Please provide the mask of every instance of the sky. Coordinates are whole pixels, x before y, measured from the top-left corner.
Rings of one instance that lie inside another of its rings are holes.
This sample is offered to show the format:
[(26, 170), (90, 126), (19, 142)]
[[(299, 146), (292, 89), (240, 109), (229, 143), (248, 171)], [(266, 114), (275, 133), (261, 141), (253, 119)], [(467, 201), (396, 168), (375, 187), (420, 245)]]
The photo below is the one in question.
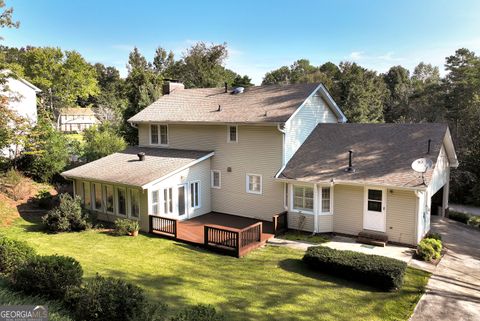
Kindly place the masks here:
[(401, 65), (411, 70), (421, 61), (439, 66), (442, 73), (446, 56), (452, 55), (458, 48), (465, 47), (480, 54), (480, 1), (407, 0), (397, 1), (350, 0), (310, 1), (302, 0), (208, 1), (170, 0), (166, 1), (120, 0), (6, 0), (6, 6), (14, 8), (14, 18), (20, 21), (20, 29), (0, 29), (3, 45), (19, 47), (28, 45), (39, 46), (56, 46), (66, 50), (77, 50), (91, 63), (98, 62), (118, 68), (124, 77), (127, 72), (126, 65), (129, 53), (135, 45), (151, 62), (156, 48), (160, 46), (175, 53), (178, 59), (188, 47), (198, 41), (213, 43), (227, 43), (230, 52), (225, 66), (242, 75), (249, 75), (255, 84), (260, 84), (265, 73), (285, 65), (291, 65), (296, 59), (307, 58), (316, 66), (328, 62), (354, 61), (365, 67), (384, 72), (394, 65)]

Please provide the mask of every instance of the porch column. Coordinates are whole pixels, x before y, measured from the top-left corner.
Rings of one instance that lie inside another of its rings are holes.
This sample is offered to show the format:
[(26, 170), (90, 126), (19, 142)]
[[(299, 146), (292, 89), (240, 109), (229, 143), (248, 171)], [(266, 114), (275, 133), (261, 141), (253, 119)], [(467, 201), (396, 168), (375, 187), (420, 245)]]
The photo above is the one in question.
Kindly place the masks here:
[(446, 178), (446, 182), (444, 186), (443, 185), (442, 206), (441, 217), (445, 217), (448, 212), (449, 204), (449, 189), (450, 173), (450, 169), (447, 170)]
[(318, 232), (318, 221), (319, 203), (318, 205), (319, 200), (318, 195), (318, 191), (317, 184), (314, 184), (313, 188), (314, 198), (313, 210), (314, 220), (314, 227), (313, 232), (316, 233)]

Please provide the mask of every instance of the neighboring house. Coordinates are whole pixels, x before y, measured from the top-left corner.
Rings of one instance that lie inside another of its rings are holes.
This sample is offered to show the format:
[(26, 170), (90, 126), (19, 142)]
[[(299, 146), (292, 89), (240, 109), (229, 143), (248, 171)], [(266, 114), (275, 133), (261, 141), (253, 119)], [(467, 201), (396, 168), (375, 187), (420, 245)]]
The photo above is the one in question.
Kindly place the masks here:
[[(63, 176), (73, 180), (75, 193), (81, 196), (85, 205), (111, 218), (126, 217), (138, 219), (143, 230), (152, 230), (152, 218), (157, 216), (196, 221), (211, 211), (271, 222), (273, 215), (288, 210), (288, 227), (313, 232), (333, 232), (354, 235), (365, 230), (385, 235), (390, 241), (414, 245), (429, 231), (432, 196), (439, 193), (443, 210), (448, 208), (448, 184), (450, 168), (458, 165), (448, 127), (441, 124), (346, 124), (346, 118), (322, 84), (299, 84), (250, 87), (242, 93), (233, 94), (223, 89), (183, 89), (182, 85), (170, 83), (161, 98), (128, 120), (139, 131), (139, 145), (65, 172)], [(412, 161), (422, 157), (430, 157), (435, 165), (424, 174), (425, 185), (421, 176), (410, 168)], [(356, 170), (347, 172), (350, 150), (353, 151), (352, 167)]]
[(82, 132), (87, 129), (95, 125), (99, 122), (95, 115), (94, 111), (90, 108), (62, 108), (59, 113), (57, 124), (59, 130), (63, 132), (69, 132), (67, 133), (76, 132)]
[[(0, 94), (7, 97), (8, 101), (8, 107), (19, 115), (25, 118), (33, 125), (37, 123), (37, 94), (41, 92), (41, 90), (26, 80), (21, 78), (7, 77), (5, 83), (0, 86)], [(22, 146), (12, 145), (0, 151), (3, 156), (8, 157), (15, 157), (22, 150)], [(7, 71), (3, 71), (5, 74)]]

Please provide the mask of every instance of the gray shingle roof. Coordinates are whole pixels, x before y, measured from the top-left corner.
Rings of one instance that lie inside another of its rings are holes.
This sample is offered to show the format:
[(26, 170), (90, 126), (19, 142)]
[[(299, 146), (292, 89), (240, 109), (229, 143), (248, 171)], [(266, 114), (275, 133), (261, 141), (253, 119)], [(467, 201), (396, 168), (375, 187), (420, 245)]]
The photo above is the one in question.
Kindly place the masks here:
[[(128, 120), (133, 123), (144, 122), (221, 122), (244, 123), (271, 122), (285, 122), (320, 84), (291, 84), (289, 85), (280, 85), (258, 86), (246, 88), (244, 93), (238, 94), (225, 93), (223, 88), (211, 88), (176, 90), (170, 94), (163, 96), (155, 102)], [(217, 111), (219, 104), (222, 111)]]
[[(348, 182), (365, 183), (403, 187), (422, 187), (421, 175), (413, 171), (410, 166), (414, 160), (423, 157), (430, 157), (435, 164), (445, 136), (447, 132), (447, 124), (428, 124), (319, 124), (295, 154), (278, 177), (286, 179), (296, 179), (308, 182), (328, 182), (333, 179), (337, 182)], [(348, 150), (353, 150), (353, 167), (357, 170), (353, 173), (344, 172), (348, 166)], [(433, 168), (425, 174), (427, 186), (431, 179)], [(431, 152), (427, 156), (428, 139), (431, 139)]]
[[(212, 153), (207, 151), (182, 150), (172, 149), (138, 147), (129, 147), (125, 150), (102, 158), (62, 173), (63, 176), (69, 178), (77, 178), (116, 183), (140, 187), (162, 177), (191, 163), (198, 159)], [(145, 152), (146, 156), (144, 161), (139, 161), (137, 154), (141, 152)]]

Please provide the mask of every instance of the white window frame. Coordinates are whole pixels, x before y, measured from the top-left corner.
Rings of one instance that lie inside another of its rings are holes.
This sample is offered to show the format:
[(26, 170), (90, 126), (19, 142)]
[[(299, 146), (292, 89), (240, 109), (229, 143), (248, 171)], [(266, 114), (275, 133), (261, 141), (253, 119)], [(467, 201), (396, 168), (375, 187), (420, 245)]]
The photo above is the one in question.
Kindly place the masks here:
[[(227, 142), (230, 143), (238, 143), (239, 137), (238, 129), (238, 125), (227, 125)], [(230, 131), (230, 130), (233, 126), (235, 129), (236, 136), (236, 140), (231, 140)]]
[[(103, 195), (103, 203), (105, 213), (114, 214), (115, 210), (115, 190), (113, 185), (104, 184), (102, 187)], [(107, 206), (107, 188), (110, 187), (112, 188), (112, 199), (113, 197), (112, 211), (108, 211)]]
[[(103, 206), (103, 190), (102, 185), (103, 184), (99, 183), (92, 182), (92, 188), (91, 189), (93, 197), (92, 207), (94, 211), (102, 212), (104, 211)], [(97, 199), (96, 198), (97, 186), (101, 187), (100, 188), (100, 208), (98, 208), (96, 207), (96, 203)]]
[[(189, 204), (191, 209), (197, 209), (201, 207), (201, 183), (198, 179), (197, 181), (193, 181), (189, 182), (189, 188), (190, 204)], [(197, 184), (198, 188), (196, 193), (194, 188), (192, 194), (192, 184), (194, 187), (194, 184)], [(195, 203), (195, 196), (196, 196), (198, 201), (196, 205)], [(192, 207), (192, 203), (193, 201), (194, 205)]]
[[(127, 189), (124, 187), (116, 187), (115, 189), (116, 201), (115, 199), (116, 212), (115, 210), (116, 215), (120, 216), (121, 217), (127, 217), (128, 211), (128, 198)], [(125, 208), (125, 212), (124, 214), (120, 214), (119, 211), (120, 208), (119, 203), (120, 199), (118, 193), (119, 189), (120, 190), (124, 191)]]
[[(82, 202), (85, 208), (91, 209), (92, 207), (92, 195), (91, 186), (90, 182), (84, 181), (82, 181)], [(90, 203), (88, 207), (86, 205), (86, 197), (88, 193), (89, 198), (89, 203)], [(85, 188), (85, 187), (88, 186), (88, 192), (87, 194)]]
[[(332, 215), (333, 213), (332, 209), (333, 205), (333, 187), (331, 186), (318, 186), (318, 203), (319, 201), (318, 208), (318, 214), (321, 215)], [(329, 211), (325, 212), (323, 210), (323, 191), (324, 189), (328, 189), (330, 190), (329, 207)]]
[[(157, 146), (162, 146), (164, 147), (169, 146), (170, 137), (169, 136), (169, 128), (168, 124), (154, 123), (150, 123), (149, 126), (149, 139), (150, 145)], [(155, 144), (152, 142), (152, 125), (155, 126), (157, 126), (157, 130), (158, 142), (159, 143)], [(161, 129), (162, 126), (165, 126), (167, 131), (167, 135), (166, 136), (167, 142), (164, 144), (162, 144)]]
[[(263, 192), (263, 176), (259, 174), (247, 173), (246, 176), (246, 191), (247, 193), (261, 195)], [(256, 176), (260, 178), (260, 190), (258, 191), (250, 190), (250, 177), (252, 176)]]
[[(306, 214), (314, 214), (315, 206), (315, 188), (312, 184), (312, 186), (308, 185), (292, 184), (290, 201), (291, 211), (294, 212)], [(295, 194), (295, 187), (307, 188), (311, 188), (313, 192), (313, 207), (310, 211), (310, 209), (299, 208), (295, 208), (295, 204), (294, 200)]]
[[(171, 215), (173, 214), (175, 209), (174, 206), (173, 199), (174, 201), (173, 194), (173, 187), (166, 187), (162, 189), (162, 200), (161, 204), (162, 208), (162, 213), (165, 215)], [(167, 193), (167, 197), (165, 197), (165, 190)], [(167, 209), (168, 211), (165, 210)]]
[[(213, 188), (220, 189), (221, 187), (221, 171), (219, 170), (211, 170), (211, 188)], [(218, 184), (219, 182), (218, 186), (215, 186), (214, 183), (214, 173), (218, 173), (219, 177)]]
[[(151, 213), (154, 215), (159, 215), (160, 213), (160, 191), (158, 190), (155, 190), (151, 191)], [(156, 202), (154, 202), (154, 198), (153, 196), (155, 192), (157, 196), (157, 198)], [(154, 210), (154, 206), (156, 206), (157, 210), (155, 212)]]
[[(127, 197), (128, 201), (128, 207), (127, 211), (129, 219), (139, 220), (140, 219), (141, 211), (141, 202), (140, 191), (136, 189), (129, 188), (127, 193), (128, 193)], [(136, 192), (138, 195), (138, 215), (137, 217), (133, 216), (132, 215), (132, 192)]]

